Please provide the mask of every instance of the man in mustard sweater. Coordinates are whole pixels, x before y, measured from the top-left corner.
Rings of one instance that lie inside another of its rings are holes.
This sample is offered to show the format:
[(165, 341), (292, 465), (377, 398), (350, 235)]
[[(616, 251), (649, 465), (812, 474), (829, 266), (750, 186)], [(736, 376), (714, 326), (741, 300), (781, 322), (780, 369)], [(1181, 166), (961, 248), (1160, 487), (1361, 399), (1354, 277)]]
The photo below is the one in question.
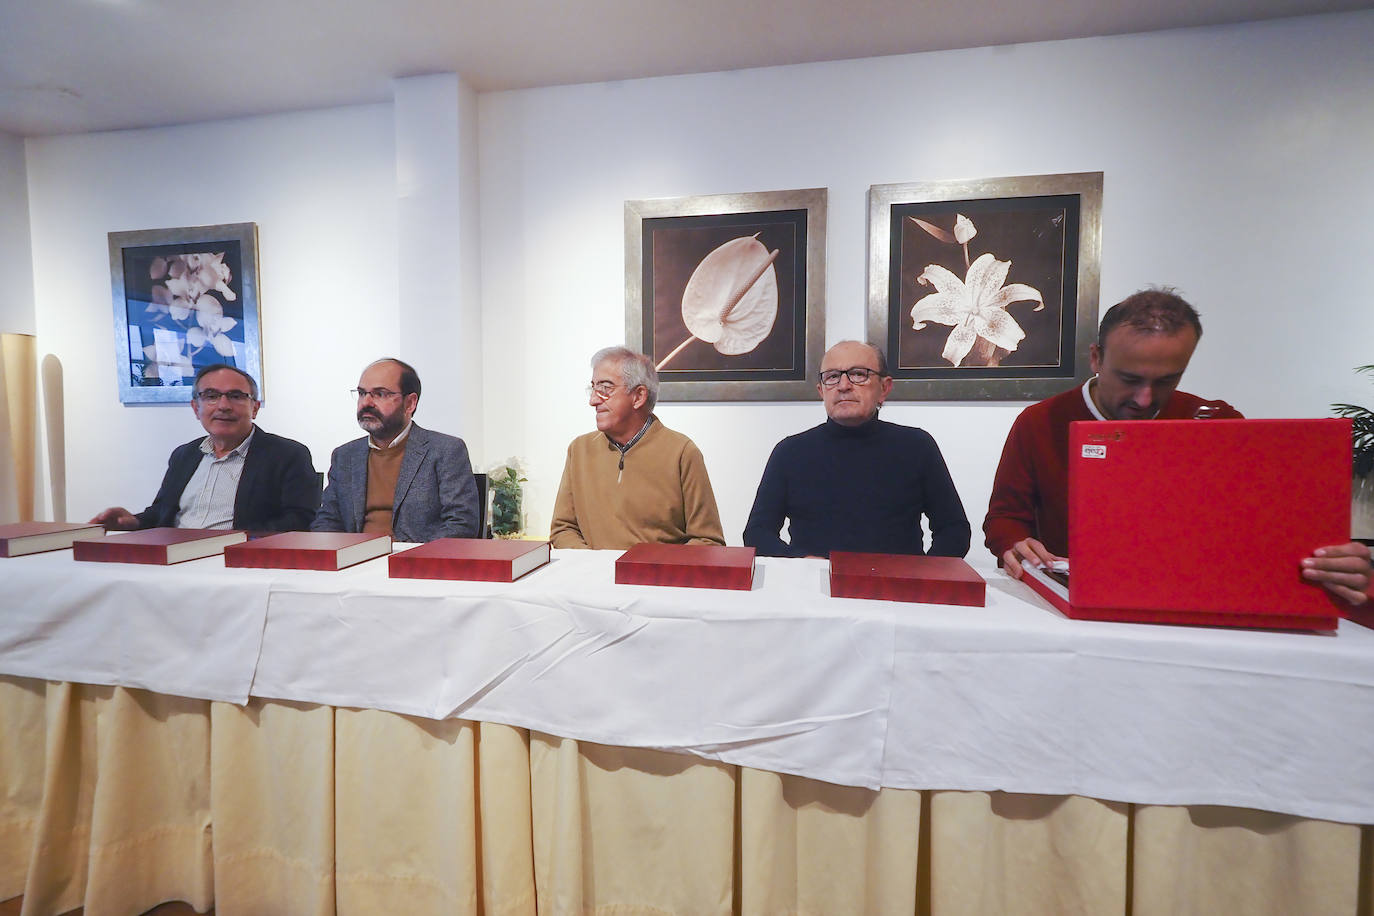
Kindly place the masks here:
[(658, 390), (657, 372), (648, 357), (620, 346), (600, 350), (592, 359), (593, 377), (588, 389), (589, 403), (596, 411), (597, 432), (577, 437), (570, 445), (553, 513), (551, 540), (553, 548), (625, 549), (642, 542), (724, 545), (722, 526), (702, 455), (688, 437), (664, 427), (653, 414)]

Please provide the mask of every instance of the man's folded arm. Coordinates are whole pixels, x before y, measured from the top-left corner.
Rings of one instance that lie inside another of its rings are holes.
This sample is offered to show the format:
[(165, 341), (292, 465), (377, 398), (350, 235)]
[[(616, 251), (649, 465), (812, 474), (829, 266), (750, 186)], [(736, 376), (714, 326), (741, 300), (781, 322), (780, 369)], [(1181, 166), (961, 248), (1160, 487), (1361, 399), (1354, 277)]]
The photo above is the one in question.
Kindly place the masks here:
[(471, 538), (479, 536), (478, 526), (479, 513), (477, 489), (465, 443), (460, 439), (443, 440), (444, 446), (436, 458), (436, 471), (441, 519), (437, 537), (452, 537)]
[(1006, 442), (995, 475), (988, 511), (983, 526), (986, 547), (1000, 560), (1019, 542), (1037, 536), (1035, 502), (1038, 487), (1032, 474), (1029, 456), (1023, 447), (1017, 427), (1013, 425)]
[(571, 445), (566, 458), (564, 470), (556, 497), (550, 531), (551, 547), (559, 549), (586, 549), (588, 545), (578, 526), (576, 510), (572, 494), (572, 467), (573, 455)]
[(320, 484), (308, 447), (301, 443), (289, 442), (283, 450), (281, 461), (279, 492), (276, 497), (277, 511), (264, 520), (264, 529), (278, 531), (306, 531), (310, 529), (320, 504)]
[(776, 446), (764, 469), (743, 533), (744, 546), (753, 546), (759, 556), (793, 557), (802, 556), (800, 552), (781, 539), (780, 534), (786, 515), (786, 482), (780, 468)]
[(326, 485), (319, 508), (310, 526), (310, 530), (325, 532), (340, 532), (344, 530), (339, 502), (340, 489), (338, 475), (339, 451), (337, 448), (332, 455)]
[(199, 446), (183, 445), (173, 450), (168, 460), (168, 466), (153, 502), (144, 510), (134, 515), (139, 529), (154, 527), (168, 527), (174, 525), (180, 506), (180, 500), (186, 481), (181, 481), (179, 487), (175, 478), (179, 476), (174, 472), (183, 449)]
[(685, 519), (686, 543), (723, 546), (725, 542), (716, 502), (703, 457), (695, 444), (689, 442), (683, 452), (680, 467)]
[(922, 482), (924, 492), (924, 511), (929, 521), (932, 535), (929, 554), (936, 556), (966, 557), (971, 543), (971, 527), (960, 497), (941, 453), (932, 440), (931, 445), (933, 453), (925, 467)]

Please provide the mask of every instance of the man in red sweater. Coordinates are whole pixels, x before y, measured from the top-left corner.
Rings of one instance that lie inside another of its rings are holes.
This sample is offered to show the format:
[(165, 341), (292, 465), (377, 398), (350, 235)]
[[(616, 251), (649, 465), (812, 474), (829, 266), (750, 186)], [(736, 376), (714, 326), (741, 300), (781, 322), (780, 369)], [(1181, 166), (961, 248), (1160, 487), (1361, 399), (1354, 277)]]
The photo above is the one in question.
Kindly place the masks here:
[[(1095, 376), (1083, 385), (1030, 406), (1019, 415), (1009, 433), (997, 471), (984, 528), (986, 544), (1013, 578), (1021, 577), (1020, 560), (1044, 565), (1063, 558), (1068, 548), (1068, 425), (1075, 420), (1183, 419), (1196, 417), (1241, 418), (1241, 414), (1224, 401), (1209, 401), (1176, 390), (1203, 331), (1196, 311), (1184, 300), (1168, 290), (1149, 289), (1134, 294), (1107, 311), (1089, 355)], [(1319, 549), (1303, 562), (1303, 577), (1352, 604), (1363, 603), (1370, 583), (1370, 550), (1361, 543), (1353, 542)]]

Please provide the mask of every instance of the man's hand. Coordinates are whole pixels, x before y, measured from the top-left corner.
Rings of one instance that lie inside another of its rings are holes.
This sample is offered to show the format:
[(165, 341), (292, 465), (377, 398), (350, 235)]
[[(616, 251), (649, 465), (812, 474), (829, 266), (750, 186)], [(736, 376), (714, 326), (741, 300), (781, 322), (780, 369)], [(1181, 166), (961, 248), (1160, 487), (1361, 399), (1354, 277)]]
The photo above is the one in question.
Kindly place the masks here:
[(90, 520), (89, 524), (102, 524), (106, 529), (117, 530), (134, 530), (138, 528), (139, 522), (137, 518), (122, 507), (112, 507), (105, 510)]
[(1057, 561), (1064, 559), (1053, 554), (1040, 542), (1033, 538), (1027, 538), (1014, 544), (1012, 548), (1005, 553), (1002, 559), (1004, 569), (1014, 580), (1022, 577), (1021, 561), (1025, 560), (1036, 565), (1045, 566)]
[(1319, 548), (1312, 557), (1302, 560), (1302, 576), (1307, 581), (1325, 588), (1337, 597), (1352, 605), (1359, 605), (1368, 600), (1368, 591), (1371, 574), (1371, 553), (1369, 548), (1361, 543), (1352, 541), (1346, 544)]

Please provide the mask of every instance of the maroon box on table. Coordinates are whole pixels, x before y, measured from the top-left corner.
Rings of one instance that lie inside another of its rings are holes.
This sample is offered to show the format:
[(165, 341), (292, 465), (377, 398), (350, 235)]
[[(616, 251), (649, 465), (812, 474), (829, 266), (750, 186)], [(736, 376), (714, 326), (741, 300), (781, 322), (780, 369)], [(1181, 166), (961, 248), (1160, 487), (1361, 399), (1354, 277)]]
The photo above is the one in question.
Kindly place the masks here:
[(74, 560), (82, 561), (115, 562), (158, 565), (167, 565), (220, 554), (231, 545), (243, 542), (248, 535), (241, 531), (214, 529), (154, 528), (87, 540), (79, 540), (72, 544)]
[(963, 558), (834, 551), (830, 557), (830, 588), (832, 597), (868, 598), (909, 602), (983, 607), (986, 601), (986, 582)]
[(394, 578), (411, 578), (511, 582), (550, 562), (550, 543), (546, 541), (500, 540), (458, 538), (443, 538), (392, 555), (389, 559), (389, 577)]
[(361, 533), (307, 532), (283, 532), (240, 544), (225, 550), (225, 567), (294, 569), (336, 571), (391, 552), (390, 536)]
[(751, 547), (726, 547), (706, 545), (644, 544), (631, 547), (615, 561), (615, 580), (616, 584), (631, 584), (750, 590), (753, 583), (755, 549)]
[(31, 521), (0, 525), (0, 558), (12, 558), (42, 552), (70, 548), (75, 541), (105, 537), (105, 529), (99, 524), (61, 522), (43, 522)]

